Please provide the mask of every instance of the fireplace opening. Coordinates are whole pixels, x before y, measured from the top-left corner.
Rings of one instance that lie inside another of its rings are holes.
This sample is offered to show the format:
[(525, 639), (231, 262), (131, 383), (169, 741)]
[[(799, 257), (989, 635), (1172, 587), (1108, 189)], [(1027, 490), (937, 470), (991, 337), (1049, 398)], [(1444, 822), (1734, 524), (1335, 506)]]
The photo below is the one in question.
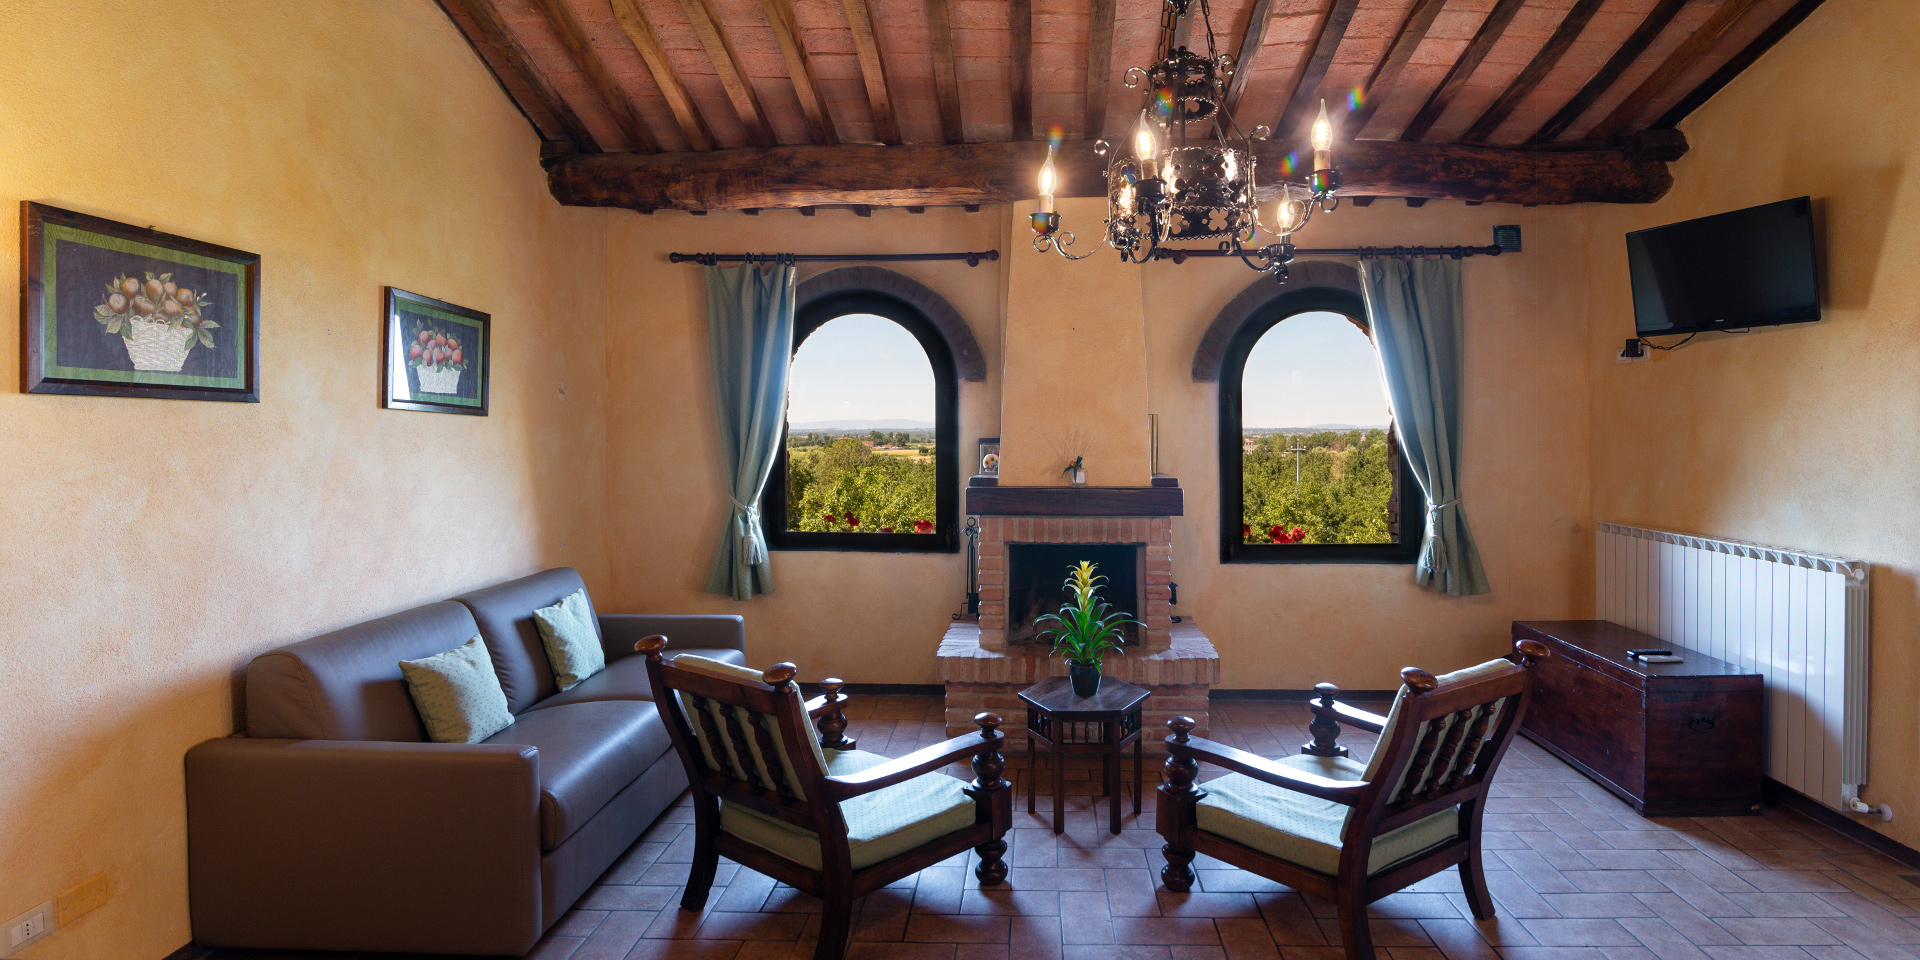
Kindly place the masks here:
[[(1137, 620), (1140, 616), (1140, 561), (1143, 545), (1134, 543), (1104, 544), (1057, 544), (1011, 543), (1007, 544), (1007, 643), (1025, 645), (1042, 644), (1036, 622), (1040, 617), (1057, 612), (1072, 597), (1064, 583), (1072, 568), (1083, 560), (1095, 563), (1100, 580), (1098, 596), (1114, 610)], [(1140, 642), (1137, 625), (1127, 624), (1122, 629), (1122, 641), (1131, 645)]]

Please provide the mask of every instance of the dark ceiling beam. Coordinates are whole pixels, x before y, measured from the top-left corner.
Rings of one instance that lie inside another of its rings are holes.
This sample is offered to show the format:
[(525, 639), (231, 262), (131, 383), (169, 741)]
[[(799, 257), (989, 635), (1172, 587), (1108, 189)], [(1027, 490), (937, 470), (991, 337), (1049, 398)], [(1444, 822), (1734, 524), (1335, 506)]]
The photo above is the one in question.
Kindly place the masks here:
[(1555, 140), (1569, 127), (1601, 96), (1605, 93), (1672, 21), (1675, 16), (1690, 0), (1658, 0), (1639, 25), (1591, 79), (1529, 138), (1528, 143), (1543, 144)]
[(1104, 133), (1111, 93), (1111, 58), (1116, 16), (1116, 0), (1092, 0), (1092, 12), (1089, 29), (1087, 64), (1085, 79), (1085, 113), (1083, 125), (1083, 139), (1100, 139)]
[[(1349, 26), (1359, 0), (1333, 0), (1320, 26), (1312, 52), (1295, 81), (1286, 106), (1273, 132), (1274, 136), (1284, 139), (1292, 138), (1307, 116), (1317, 114), (1318, 95), (1326, 74)], [(1346, 130), (1348, 137), (1355, 131)]]
[(1252, 73), (1251, 67), (1263, 46), (1266, 32), (1273, 20), (1273, 9), (1278, 0), (1256, 0), (1249, 14), (1249, 18), (1233, 60), (1233, 71), (1226, 92), (1225, 101), (1229, 115), (1236, 113)]
[(1418, 0), (1410, 9), (1387, 53), (1375, 67), (1362, 87), (1361, 105), (1342, 121), (1340, 132), (1348, 139), (1356, 137), (1362, 132), (1385, 98), (1386, 91), (1392, 89), (1403, 69), (1426, 36), (1434, 20), (1445, 5), (1445, 0)]
[(951, 144), (965, 142), (963, 116), (957, 76), (956, 58), (949, 0), (926, 0), (925, 6), (929, 27), (935, 89), (944, 141)]
[(1462, 142), (1485, 143), (1514, 110), (1556, 66), (1606, 0), (1578, 0), (1535, 56), (1494, 102), (1488, 106), (1461, 137)]
[(1585, 135), (1585, 139), (1606, 139), (1626, 131), (1652, 101), (1711, 50), (1756, 4), (1758, 0), (1726, 0), (1705, 21), (1682, 41), (1663, 63)]
[(867, 0), (841, 0), (851, 31), (871, 113), (875, 137), (883, 143), (898, 144), (902, 139), (892, 93), (887, 77)]
[(1499, 0), (1480, 26), (1472, 40), (1455, 61), (1442, 81), (1401, 133), (1399, 139), (1406, 141), (1419, 141), (1437, 123), (1458, 94), (1469, 81), (1488, 53), (1498, 41), (1526, 0)]
[(630, 149), (640, 152), (654, 152), (658, 150), (658, 142), (634, 109), (631, 101), (611, 75), (569, 4), (564, 0), (537, 0), (538, 7), (560, 40), (568, 55), (587, 80), (630, 144)]
[(1032, 17), (1031, 0), (1008, 0), (1006, 5), (1009, 21), (1009, 86), (1011, 98), (1011, 139), (1015, 141), (1032, 140), (1033, 134), (1031, 53), (1032, 55)]
[(773, 146), (774, 138), (766, 114), (729, 38), (724, 31), (720, 17), (711, 0), (679, 0), (681, 5), (704, 49), (751, 143), (761, 147)]
[[(1046, 157), (1047, 145), (1033, 140), (949, 145), (819, 147), (807, 145), (701, 153), (582, 155), (560, 161), (549, 169), (550, 190), (563, 204), (640, 209), (707, 210), (861, 204), (884, 206), (1011, 204), (1031, 198), (1034, 173)], [(1389, 141), (1352, 141), (1338, 147), (1343, 192), (1360, 195), (1536, 204), (1653, 202), (1665, 194), (1673, 182), (1665, 162), (1685, 151), (1684, 141), (1676, 131), (1660, 131), (1656, 150), (1643, 147), (1541, 150)], [(1056, 161), (1060, 176), (1059, 197), (1105, 196), (1105, 167), (1088, 140), (1063, 144)], [(1293, 143), (1276, 139), (1254, 142), (1257, 161), (1277, 167)]]
[(1692, 112), (1707, 101), (1796, 27), (1821, 5), (1824, 0), (1799, 0), (1736, 55), (1723, 65), (1653, 124), (1654, 129), (1671, 129)]
[(656, 31), (635, 0), (612, 0), (612, 9), (617, 21), (646, 65), (691, 149), (701, 151), (713, 150), (717, 143), (659, 39)]
[(829, 146), (838, 144), (839, 140), (808, 51), (804, 46), (790, 0), (762, 0), (763, 13), (781, 51), (798, 100), (808, 123), (811, 139), (816, 145)]
[(481, 39), (491, 47), (538, 103), (561, 127), (564, 134), (578, 151), (595, 152), (601, 148), (589, 130), (535, 64), (501, 17), (491, 0), (445, 0), (463, 13), (481, 34)]

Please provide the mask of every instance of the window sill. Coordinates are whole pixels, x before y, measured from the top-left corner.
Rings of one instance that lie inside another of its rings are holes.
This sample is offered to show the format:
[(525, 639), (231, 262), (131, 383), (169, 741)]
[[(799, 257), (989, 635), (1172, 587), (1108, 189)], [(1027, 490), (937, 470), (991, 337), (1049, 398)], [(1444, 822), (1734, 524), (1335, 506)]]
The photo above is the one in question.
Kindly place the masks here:
[(958, 538), (951, 534), (865, 534), (802, 532), (786, 532), (768, 534), (769, 551), (811, 551), (885, 553), (958, 553)]
[(1346, 564), (1409, 565), (1417, 562), (1420, 544), (1416, 542), (1409, 544), (1394, 543), (1380, 544), (1297, 544), (1291, 545), (1230, 543), (1223, 546), (1221, 560), (1222, 564)]

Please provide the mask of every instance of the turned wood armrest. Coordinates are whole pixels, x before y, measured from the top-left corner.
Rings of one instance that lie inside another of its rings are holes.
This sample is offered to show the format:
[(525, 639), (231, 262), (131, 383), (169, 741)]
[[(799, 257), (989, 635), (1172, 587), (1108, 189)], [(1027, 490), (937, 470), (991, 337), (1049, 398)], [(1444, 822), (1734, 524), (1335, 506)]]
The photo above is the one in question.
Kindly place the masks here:
[(1333, 706), (1341, 723), (1376, 733), (1382, 732), (1387, 721), (1386, 717), (1363, 710), (1335, 700)]
[(1208, 762), (1254, 778), (1268, 784), (1349, 806), (1357, 804), (1361, 792), (1368, 782), (1329, 779), (1281, 765), (1255, 754), (1213, 741), (1194, 737), (1182, 742), (1168, 741), (1170, 749), (1177, 754)]
[(829, 793), (837, 801), (876, 791), (937, 770), (959, 760), (987, 751), (998, 751), (1005, 737), (996, 731), (990, 736), (973, 733), (954, 738), (854, 774), (825, 777)]

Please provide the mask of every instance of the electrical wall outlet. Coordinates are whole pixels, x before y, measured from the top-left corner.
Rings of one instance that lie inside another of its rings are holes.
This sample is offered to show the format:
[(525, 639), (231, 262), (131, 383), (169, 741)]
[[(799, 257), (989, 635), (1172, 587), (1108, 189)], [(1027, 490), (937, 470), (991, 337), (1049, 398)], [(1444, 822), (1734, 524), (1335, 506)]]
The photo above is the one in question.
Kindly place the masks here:
[(56, 903), (56, 922), (63, 927), (68, 926), (79, 918), (103, 905), (111, 895), (111, 888), (105, 873), (100, 873), (59, 894)]
[(55, 928), (55, 904), (49, 901), (7, 921), (0, 931), (0, 957), (13, 957), (22, 949), (42, 939)]

